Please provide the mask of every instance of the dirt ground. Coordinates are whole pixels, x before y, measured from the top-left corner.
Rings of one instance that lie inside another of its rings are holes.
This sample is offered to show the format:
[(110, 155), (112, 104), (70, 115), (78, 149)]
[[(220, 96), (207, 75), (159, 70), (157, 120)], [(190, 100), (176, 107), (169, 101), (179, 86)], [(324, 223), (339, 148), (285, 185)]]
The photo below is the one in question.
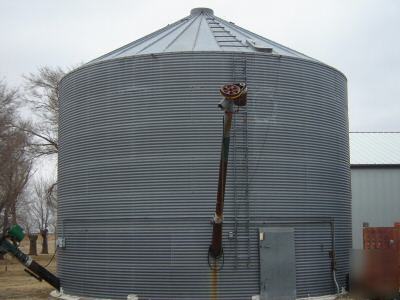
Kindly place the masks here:
[[(8, 255), (7, 254), (5, 260), (0, 260), (0, 300), (37, 300), (48, 299), (49, 294), (53, 289), (50, 285), (43, 281), (41, 282), (30, 276), (24, 271), (24, 266), (19, 263), (16, 259)], [(54, 253), (55, 245), (54, 239), (51, 235), (49, 238), (49, 254), (47, 255), (41, 254), (32, 258), (38, 262), (38, 263), (44, 266), (50, 261)], [(21, 250), (28, 254), (29, 249), (27, 240), (24, 240), (21, 245)], [(56, 261), (55, 258), (47, 268), (52, 272), (56, 272)], [(39, 236), (37, 241), (38, 245), (38, 253), (41, 253), (41, 240)]]

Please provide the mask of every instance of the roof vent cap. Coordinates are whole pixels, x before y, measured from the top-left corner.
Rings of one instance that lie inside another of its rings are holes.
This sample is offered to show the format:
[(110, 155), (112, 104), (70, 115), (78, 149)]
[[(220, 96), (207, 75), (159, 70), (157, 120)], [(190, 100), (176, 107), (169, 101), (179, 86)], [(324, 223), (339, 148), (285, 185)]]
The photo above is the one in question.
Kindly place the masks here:
[(191, 15), (198, 15), (202, 13), (204, 13), (208, 14), (213, 15), (213, 10), (209, 8), (201, 7), (197, 7), (199, 8), (193, 8), (190, 12)]

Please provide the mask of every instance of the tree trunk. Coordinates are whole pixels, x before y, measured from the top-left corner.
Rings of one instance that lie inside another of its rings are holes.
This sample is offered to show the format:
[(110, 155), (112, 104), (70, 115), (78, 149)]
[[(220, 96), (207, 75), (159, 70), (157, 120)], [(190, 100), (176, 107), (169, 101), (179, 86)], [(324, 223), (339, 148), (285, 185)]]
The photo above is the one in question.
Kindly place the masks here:
[[(2, 227), (3, 225), (2, 232), (0, 235), (1, 236), (5, 236), (6, 232), (8, 228), (7, 229), (8, 225), (8, 207), (6, 206), (4, 210), (4, 215), (3, 222)], [(1, 255), (0, 253), (0, 260), (4, 260), (4, 255)]]
[(16, 205), (16, 201), (14, 201), (11, 205), (11, 210), (10, 208), (12, 224), (13, 225), (17, 224), (17, 220)]
[(41, 254), (48, 254), (48, 230), (46, 229), (42, 230), (40, 232), (42, 239), (42, 250)]
[(9, 210), (9, 206), (6, 206), (5, 211), (4, 209), (3, 224), (3, 230), (2, 235), (5, 236), (8, 229), (9, 224), (8, 223)]
[(30, 243), (29, 250), (29, 255), (33, 255), (37, 256), (37, 243), (38, 235), (36, 234), (30, 234), (28, 235)]

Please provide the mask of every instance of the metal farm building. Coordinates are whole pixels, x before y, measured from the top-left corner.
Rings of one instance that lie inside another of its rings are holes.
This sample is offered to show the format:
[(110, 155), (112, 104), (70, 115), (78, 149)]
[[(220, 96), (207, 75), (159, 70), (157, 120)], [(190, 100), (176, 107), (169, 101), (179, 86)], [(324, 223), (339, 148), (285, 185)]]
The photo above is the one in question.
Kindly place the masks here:
[(394, 223), (400, 221), (400, 132), (350, 132), (351, 158), (352, 198), (353, 234), (353, 249), (363, 249), (363, 233), (362, 231), (364, 226), (375, 227), (392, 227)]
[[(250, 32), (215, 16), (210, 9), (199, 8), (192, 10), (190, 15), (153, 33), (88, 63), (67, 75), (60, 84), (59, 236), (65, 239), (65, 247), (58, 250), (58, 273), (65, 293), (82, 296), (119, 299), (126, 299), (128, 294), (136, 294), (141, 299), (249, 299), (256, 294), (271, 300), (283, 287), (290, 298), (332, 294), (345, 285), (351, 246), (351, 205), (346, 78), (341, 72), (316, 60)], [(222, 115), (216, 106), (220, 99), (219, 87), (230, 82), (245, 82), (248, 88), (247, 107), (234, 116), (225, 201), (225, 215), (223, 231), (224, 265), (218, 273), (210, 269), (207, 256), (211, 232), (210, 220), (214, 211), (220, 149)], [(336, 277), (331, 268), (331, 263), (336, 263)]]

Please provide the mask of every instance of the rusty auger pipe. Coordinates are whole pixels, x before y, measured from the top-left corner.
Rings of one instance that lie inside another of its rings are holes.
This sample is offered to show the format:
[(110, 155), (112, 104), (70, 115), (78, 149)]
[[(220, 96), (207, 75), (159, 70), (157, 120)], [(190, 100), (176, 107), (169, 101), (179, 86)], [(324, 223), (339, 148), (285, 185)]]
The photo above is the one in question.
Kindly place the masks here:
[(210, 248), (210, 253), (212, 257), (217, 258), (221, 257), (222, 251), (222, 228), (223, 216), (224, 200), (228, 162), (230, 139), (230, 133), (232, 121), (232, 117), (233, 113), (225, 111), (224, 122), (224, 128), (223, 133), (221, 153), (219, 169), (219, 174), (217, 196), (216, 206), (215, 210), (215, 214), (212, 221), (213, 227), (212, 238), (212, 242)]
[(226, 181), (226, 177), (227, 173), (229, 152), (230, 136), (233, 114), (238, 111), (240, 106), (245, 106), (247, 99), (247, 88), (245, 84), (241, 83), (237, 83), (233, 84), (229, 84), (225, 85), (220, 89), (220, 93), (225, 97), (218, 105), (220, 109), (224, 111), (224, 119), (222, 143), (220, 158), (217, 198), (215, 212), (212, 222), (213, 228), (211, 244), (209, 248), (209, 255), (215, 259), (217, 259), (223, 256), (222, 237), (223, 212)]

